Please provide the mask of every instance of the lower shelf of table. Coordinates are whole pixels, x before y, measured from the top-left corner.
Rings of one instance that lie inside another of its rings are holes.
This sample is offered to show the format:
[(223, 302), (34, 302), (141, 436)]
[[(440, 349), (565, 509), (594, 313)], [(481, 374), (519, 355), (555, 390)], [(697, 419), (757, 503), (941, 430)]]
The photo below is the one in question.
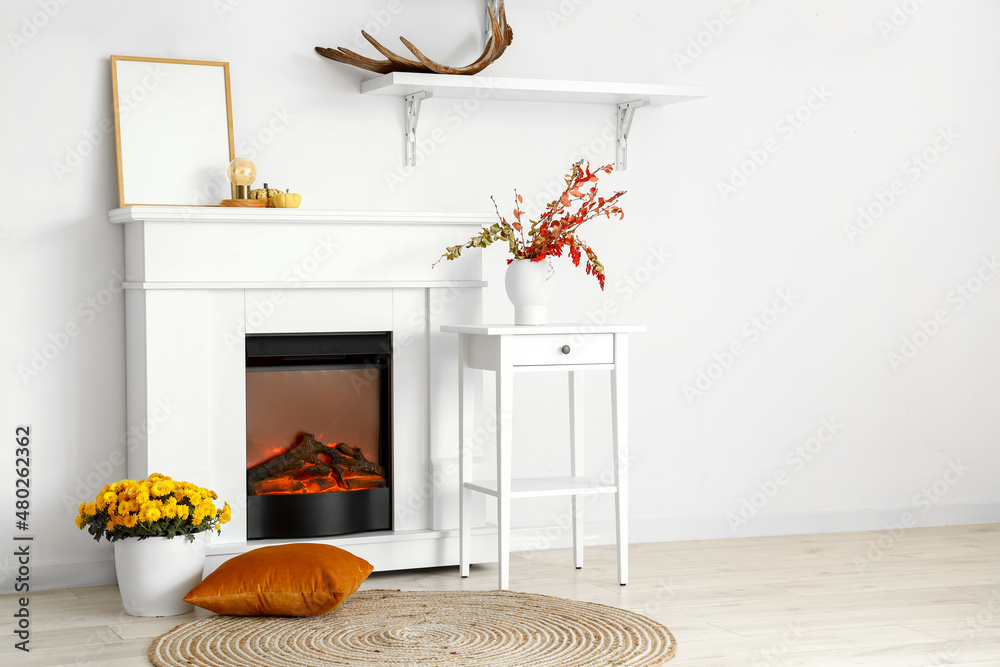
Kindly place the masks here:
[[(607, 483), (595, 478), (571, 476), (554, 477), (520, 478), (511, 480), (511, 498), (524, 498), (603, 494), (616, 493), (618, 489), (617, 485)], [(496, 497), (498, 496), (497, 480), (477, 480), (464, 483), (465, 487), (473, 491)]]

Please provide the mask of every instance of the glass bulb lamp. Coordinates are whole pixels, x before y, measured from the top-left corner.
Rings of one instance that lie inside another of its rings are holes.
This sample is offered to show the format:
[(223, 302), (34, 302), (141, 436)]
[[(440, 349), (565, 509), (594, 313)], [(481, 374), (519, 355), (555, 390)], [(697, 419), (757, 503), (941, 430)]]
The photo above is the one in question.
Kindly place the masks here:
[(257, 172), (256, 166), (251, 160), (244, 158), (235, 158), (228, 166), (227, 171), (227, 175), (232, 184), (233, 199), (249, 199), (250, 186), (256, 178)]

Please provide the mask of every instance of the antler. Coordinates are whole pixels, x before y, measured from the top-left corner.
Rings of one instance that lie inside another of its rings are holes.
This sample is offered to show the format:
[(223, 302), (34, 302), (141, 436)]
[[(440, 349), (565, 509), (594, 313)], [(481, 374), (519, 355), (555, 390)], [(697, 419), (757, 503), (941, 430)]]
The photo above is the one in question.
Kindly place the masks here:
[(413, 60), (397, 55), (382, 45), (364, 30), (362, 34), (369, 43), (384, 56), (387, 60), (377, 60), (365, 57), (343, 47), (336, 49), (315, 46), (316, 52), (323, 56), (339, 62), (379, 73), (400, 72), (427, 72), (443, 74), (458, 74), (469, 75), (478, 73), (500, 57), (513, 40), (513, 32), (506, 20), (504, 2), (501, 0), (497, 14), (488, 4), (487, 8), (492, 28), (492, 34), (482, 55), (469, 65), (457, 68), (439, 64), (431, 60), (407, 39), (400, 36), (401, 42), (410, 50), (417, 60)]

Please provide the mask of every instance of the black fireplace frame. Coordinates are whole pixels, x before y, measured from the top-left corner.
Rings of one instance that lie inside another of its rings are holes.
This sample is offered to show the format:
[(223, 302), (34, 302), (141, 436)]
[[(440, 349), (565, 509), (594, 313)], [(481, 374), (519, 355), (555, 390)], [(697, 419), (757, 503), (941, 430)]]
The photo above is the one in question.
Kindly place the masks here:
[(246, 338), (246, 372), (370, 368), (378, 370), (380, 383), (379, 464), (385, 469), (387, 487), (327, 493), (247, 495), (247, 539), (286, 539), (324, 537), (372, 531), (392, 530), (392, 332), (354, 332), (348, 333), (249, 334)]

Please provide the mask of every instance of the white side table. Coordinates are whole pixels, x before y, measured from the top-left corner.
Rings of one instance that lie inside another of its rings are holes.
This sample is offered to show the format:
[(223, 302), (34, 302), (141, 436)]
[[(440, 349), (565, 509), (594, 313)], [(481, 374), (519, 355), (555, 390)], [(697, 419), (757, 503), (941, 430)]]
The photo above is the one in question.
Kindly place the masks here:
[[(645, 331), (645, 326), (547, 325), (542, 326), (485, 325), (444, 325), (440, 330), (460, 334), (459, 410), (460, 452), (460, 571), (463, 578), (469, 576), (471, 525), (469, 507), (473, 491), (497, 498), (499, 589), (509, 589), (510, 499), (555, 496), (572, 496), (574, 563), (578, 569), (583, 566), (583, 529), (581, 496), (591, 494), (616, 494), (616, 534), (619, 584), (626, 585), (628, 577), (627, 475), (628, 461), (627, 428), (627, 334)], [(569, 420), (572, 475), (557, 477), (511, 479), (513, 379), (514, 372), (568, 371), (570, 407)], [(614, 481), (584, 478), (583, 415), (583, 385), (581, 371), (610, 370), (613, 461)], [(472, 468), (471, 432), (472, 422), (472, 387), (474, 370), (494, 371), (496, 386), (497, 476), (490, 480), (469, 479)]]

